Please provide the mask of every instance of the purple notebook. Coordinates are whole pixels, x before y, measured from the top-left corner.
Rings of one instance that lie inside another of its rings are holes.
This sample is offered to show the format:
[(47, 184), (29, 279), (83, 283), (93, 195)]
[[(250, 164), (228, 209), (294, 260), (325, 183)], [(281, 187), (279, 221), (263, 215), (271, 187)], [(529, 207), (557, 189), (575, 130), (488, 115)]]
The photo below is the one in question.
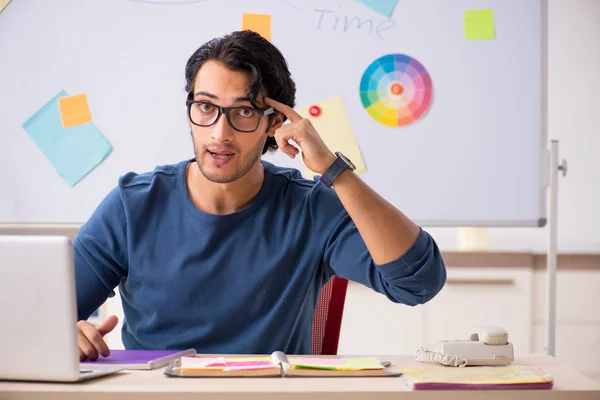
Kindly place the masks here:
[(184, 356), (196, 356), (196, 349), (182, 350), (111, 350), (109, 357), (104, 357), (100, 356), (96, 361), (84, 361), (80, 364), (89, 365), (103, 365), (122, 366), (131, 369), (156, 369), (167, 365), (171, 362)]
[(412, 388), (416, 390), (446, 390), (450, 389), (469, 390), (525, 390), (548, 389), (552, 389), (554, 382), (532, 383), (499, 384), (468, 384), (446, 383), (438, 383), (432, 382), (430, 383), (416, 383), (412, 385)]

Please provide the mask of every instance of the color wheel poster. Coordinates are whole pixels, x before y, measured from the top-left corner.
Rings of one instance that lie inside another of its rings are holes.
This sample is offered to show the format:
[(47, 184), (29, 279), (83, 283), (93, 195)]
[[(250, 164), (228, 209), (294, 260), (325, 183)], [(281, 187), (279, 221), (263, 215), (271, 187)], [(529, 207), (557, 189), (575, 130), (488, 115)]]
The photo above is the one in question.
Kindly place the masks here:
[(399, 127), (408, 125), (418, 120), (425, 115), (431, 105), (433, 91), (431, 78), (423, 65), (414, 58), (401, 54), (389, 54), (379, 58), (369, 65), (362, 77), (360, 84), (360, 95), (363, 107), (372, 118), (382, 124), (393, 127)]

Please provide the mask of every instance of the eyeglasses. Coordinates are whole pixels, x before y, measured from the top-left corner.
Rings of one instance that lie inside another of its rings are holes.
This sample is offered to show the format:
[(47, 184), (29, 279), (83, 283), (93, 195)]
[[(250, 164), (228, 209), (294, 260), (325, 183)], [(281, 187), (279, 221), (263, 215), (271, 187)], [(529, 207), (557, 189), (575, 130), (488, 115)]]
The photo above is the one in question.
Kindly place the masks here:
[(270, 115), (275, 112), (273, 108), (264, 109), (260, 109), (249, 107), (223, 107), (204, 101), (187, 100), (186, 104), (188, 108), (188, 115), (191, 122), (195, 125), (203, 127), (209, 127), (215, 124), (224, 113), (230, 126), (234, 129), (241, 132), (254, 132), (258, 128), (261, 118), (266, 115)]

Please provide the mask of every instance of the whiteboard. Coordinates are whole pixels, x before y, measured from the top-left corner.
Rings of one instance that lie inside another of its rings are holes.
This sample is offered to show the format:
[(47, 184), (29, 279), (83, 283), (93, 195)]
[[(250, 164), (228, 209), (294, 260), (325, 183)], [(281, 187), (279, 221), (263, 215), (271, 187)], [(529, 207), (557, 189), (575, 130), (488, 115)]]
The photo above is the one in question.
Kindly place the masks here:
[[(241, 28), (242, 13), (272, 14), (271, 40), (284, 53), (297, 86), (297, 106), (301, 108), (335, 96), (341, 96), (368, 171), (360, 175), (372, 188), (422, 226), (540, 226), (545, 220), (545, 166), (546, 142), (545, 117), (545, 3), (541, 0), (400, 0), (390, 19), (354, 0), (225, 0), (13, 0), (0, 15), (0, 173), (3, 189), (0, 198), (0, 223), (83, 223), (106, 194), (117, 184), (118, 177), (129, 171), (144, 172), (194, 156), (185, 116), (184, 67), (189, 56), (205, 41)], [(113, 152), (75, 187), (67, 185), (21, 127), (24, 122), (62, 89), (71, 94), (86, 93), (94, 123), (112, 145)], [(368, 65), (380, 57), (394, 52), (416, 58), (427, 70), (433, 82), (433, 101), (425, 116), (408, 126), (388, 127), (372, 119), (363, 108), (359, 94), (360, 80)], [(464, 9), (493, 9), (496, 40), (465, 40)], [(279, 165), (302, 169), (301, 160), (291, 160), (280, 152), (263, 158)]]

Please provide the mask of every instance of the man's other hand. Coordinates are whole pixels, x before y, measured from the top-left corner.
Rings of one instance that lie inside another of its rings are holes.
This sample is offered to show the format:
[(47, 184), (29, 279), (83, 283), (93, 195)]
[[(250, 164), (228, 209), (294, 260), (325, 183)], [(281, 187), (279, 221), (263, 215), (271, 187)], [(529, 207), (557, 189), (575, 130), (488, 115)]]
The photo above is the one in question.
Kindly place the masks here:
[(95, 361), (101, 355), (105, 357), (108, 357), (110, 353), (109, 349), (103, 337), (114, 329), (118, 323), (118, 319), (114, 314), (105, 320), (100, 326), (96, 327), (87, 321), (82, 320), (77, 323), (78, 335), (78, 342), (80, 361), (88, 360)]

